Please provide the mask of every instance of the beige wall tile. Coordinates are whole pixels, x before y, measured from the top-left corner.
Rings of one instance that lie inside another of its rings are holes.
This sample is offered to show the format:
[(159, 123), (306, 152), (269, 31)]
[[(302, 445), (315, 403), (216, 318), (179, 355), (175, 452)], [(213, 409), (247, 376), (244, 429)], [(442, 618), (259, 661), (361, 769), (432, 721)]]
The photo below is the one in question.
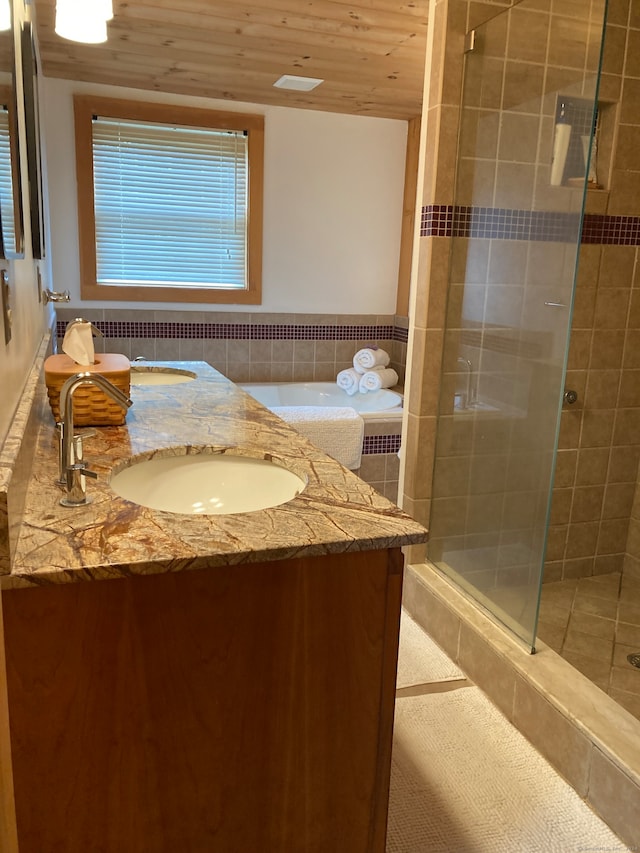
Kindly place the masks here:
[(598, 287), (618, 287), (625, 286), (633, 280), (636, 263), (636, 248), (628, 246), (602, 245), (600, 273), (598, 283)]
[(468, 677), (483, 690), (508, 719), (513, 719), (513, 710), (516, 676), (512, 666), (485, 640), (478, 634), (477, 630), (463, 622), (460, 628), (458, 663)]
[(575, 522), (570, 525), (567, 538), (566, 553), (566, 559), (591, 557), (595, 553), (599, 528), (598, 522), (595, 521), (591, 522)]
[(618, 406), (627, 408), (640, 406), (640, 370), (627, 370), (622, 373), (618, 399)]
[(630, 307), (628, 321), (628, 328), (636, 330), (640, 328), (640, 290), (634, 288), (631, 292)]
[(593, 334), (591, 329), (577, 329), (572, 332), (569, 346), (568, 365), (568, 369), (573, 370), (583, 370), (589, 367), (591, 355), (591, 347)]
[[(630, 29), (627, 34), (627, 47), (625, 59), (624, 74), (629, 77), (640, 78), (640, 30), (636, 29)], [(635, 8), (632, 14), (636, 14)]]
[(517, 727), (572, 786), (582, 796), (586, 795), (588, 788), (588, 781), (590, 742), (536, 690), (518, 675), (515, 682), (514, 722)]
[(610, 196), (608, 210), (609, 214), (614, 215), (628, 215), (629, 210), (634, 210), (640, 191), (640, 173), (636, 172), (630, 172), (619, 168), (615, 168), (612, 173)]
[(462, 82), (464, 59), (464, 42), (466, 29), (467, 9), (466, 0), (449, 0), (448, 7), (445, 58), (442, 81), (442, 104), (458, 105), (460, 100), (460, 93), (462, 86)]
[(577, 467), (578, 453), (574, 448), (569, 450), (558, 450), (556, 459), (555, 484), (556, 487), (565, 487), (572, 486), (575, 480)]
[(585, 408), (590, 409), (607, 409), (614, 408), (617, 402), (621, 371), (617, 370), (597, 370), (593, 369), (588, 372), (585, 403)]
[(436, 203), (435, 192), (435, 186), (440, 118), (440, 107), (431, 107), (423, 117), (425, 128), (425, 145), (424, 170), (421, 200), (423, 205)]
[(624, 83), (623, 95), (620, 107), (620, 122), (629, 125), (637, 125), (640, 121), (640, 79), (625, 78)]
[(609, 478), (609, 483), (624, 482), (635, 482), (638, 474), (638, 465), (640, 458), (640, 447), (636, 446), (634, 447), (613, 447), (611, 451)]
[(467, 456), (460, 457), (441, 457), (436, 459), (434, 472), (438, 486), (437, 497), (466, 496), (469, 490), (470, 467), (471, 459)]
[(624, 552), (628, 534), (629, 526), (629, 519), (606, 519), (601, 521), (597, 544), (597, 555), (609, 555)]
[(616, 74), (602, 74), (600, 83), (599, 98), (603, 101), (616, 102), (620, 99), (622, 88), (622, 75)]
[(600, 484), (604, 484), (607, 480), (607, 476), (610, 453), (610, 449), (608, 448), (593, 448), (580, 450), (578, 456), (577, 468), (575, 481), (577, 486), (582, 486)]
[(626, 368), (640, 368), (640, 330), (633, 329), (626, 332), (624, 346), (623, 366)]
[(630, 298), (630, 288), (605, 288), (597, 291), (595, 314), (595, 330), (606, 329), (622, 329), (626, 327)]
[(526, 164), (512, 163), (498, 163), (494, 203), (496, 207), (501, 207), (529, 209), (533, 206), (535, 182), (535, 166)]
[(603, 485), (598, 486), (585, 486), (575, 488), (572, 502), (571, 519), (571, 523), (599, 520), (602, 510), (605, 489)]
[(507, 61), (505, 66), (502, 108), (506, 110), (516, 109), (520, 112), (529, 112), (539, 115), (542, 111), (542, 99), (544, 84), (544, 66), (520, 61)]
[(636, 409), (620, 409), (616, 415), (616, 420), (613, 438), (613, 444), (618, 446), (625, 445), (637, 445), (640, 432), (640, 410)]
[[(274, 362), (271, 366), (271, 376), (270, 381), (275, 382), (293, 382), (293, 371), (294, 367), (292, 362)], [(333, 369), (331, 375), (335, 375)]]
[[(549, 527), (547, 538), (546, 556), (548, 561), (552, 562), (561, 560), (564, 558), (566, 539), (568, 529), (568, 525), (553, 525)], [(545, 574), (545, 580), (549, 580)]]
[(229, 340), (227, 344), (227, 358), (228, 362), (239, 362), (248, 363), (251, 358), (251, 342), (243, 340)]
[(515, 26), (510, 28), (507, 46), (507, 58), (512, 59), (517, 59), (524, 62), (545, 63), (549, 30), (549, 16), (543, 13), (525, 11), (521, 8), (513, 18)]
[(293, 381), (304, 382), (313, 381), (314, 375), (314, 362), (305, 362), (295, 361), (293, 367)]
[(607, 758), (600, 750), (594, 747), (592, 756), (587, 797), (589, 803), (621, 839), (629, 845), (640, 845), (640, 828), (637, 817), (640, 812), (640, 790), (636, 784)]
[(595, 559), (592, 555), (588, 557), (576, 558), (566, 558), (563, 564), (562, 573), (563, 580), (581, 578), (587, 578), (592, 576), (594, 572)]
[(228, 362), (226, 375), (232, 382), (251, 382), (251, 366), (250, 362)]
[(584, 448), (608, 446), (611, 442), (613, 433), (615, 413), (613, 410), (592, 410), (586, 409), (583, 413), (582, 428), (580, 438), (580, 447)]
[(607, 21), (610, 24), (626, 27), (629, 19), (629, 9), (631, 0), (609, 0), (608, 7)]
[(584, 69), (586, 62), (586, 46), (588, 42), (589, 27), (586, 21), (573, 18), (563, 18), (554, 15), (549, 34), (549, 41), (547, 61), (551, 65), (565, 66), (577, 69)]
[(572, 329), (592, 329), (595, 313), (596, 295), (597, 291), (595, 287), (578, 287), (576, 291), (574, 302), (574, 308), (572, 322)]
[(408, 572), (405, 577), (403, 596), (404, 603), (413, 618), (441, 647), (454, 661), (458, 662), (458, 649), (461, 621), (459, 617), (422, 584), (413, 572)]
[(459, 107), (445, 105), (440, 108), (439, 121), (439, 133), (436, 169), (434, 179), (434, 198), (438, 204), (453, 204), (454, 197), (459, 119)]
[(617, 331), (607, 329), (605, 330), (599, 330), (593, 335), (591, 350), (590, 367), (596, 369), (611, 369), (618, 368), (622, 366), (625, 337)]
[(420, 418), (413, 415), (409, 415), (404, 439), (405, 451), (412, 463), (406, 467), (404, 489), (407, 495), (416, 500), (423, 500), (431, 497), (431, 483), (434, 458), (436, 423), (436, 417)]
[(623, 125), (621, 124), (618, 129), (618, 140), (614, 158), (614, 168), (625, 171), (640, 171), (640, 166), (637, 156), (638, 147), (640, 144), (640, 126), (632, 125)]
[(593, 571), (593, 575), (608, 575), (612, 573), (621, 573), (623, 570), (625, 554), (621, 553), (608, 555), (597, 555), (594, 562)]
[(631, 483), (625, 483), (621, 484), (609, 484), (606, 489), (602, 512), (603, 518), (609, 519), (618, 518), (629, 518), (634, 497), (635, 491), (635, 484)]
[[(250, 365), (250, 375), (249, 380), (253, 382), (267, 382), (271, 381), (271, 370), (272, 366), (271, 362), (254, 362), (252, 361)], [(247, 381), (247, 379), (243, 379), (239, 381)]]
[(427, 302), (426, 329), (444, 329), (447, 306), (447, 301), (449, 277), (449, 259), (452, 241), (447, 238), (431, 238), (432, 245), (428, 275)]
[(619, 75), (623, 73), (625, 55), (626, 35), (627, 37), (626, 22), (624, 26), (615, 26), (609, 19), (606, 29), (605, 36), (602, 67), (605, 73)]

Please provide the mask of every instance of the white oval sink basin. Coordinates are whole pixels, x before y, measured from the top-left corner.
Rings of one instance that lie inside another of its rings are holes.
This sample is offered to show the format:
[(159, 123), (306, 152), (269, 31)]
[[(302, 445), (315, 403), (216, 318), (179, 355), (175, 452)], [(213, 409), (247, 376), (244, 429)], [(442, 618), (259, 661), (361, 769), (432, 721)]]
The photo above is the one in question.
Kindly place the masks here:
[(119, 496), (143, 506), (158, 510), (184, 514), (226, 514), (250, 512), (280, 505), (292, 499), (305, 488), (305, 482), (293, 472), (265, 459), (227, 454), (198, 453), (189, 455), (158, 457), (133, 464), (113, 475), (109, 485)]
[(130, 377), (130, 384), (138, 386), (141, 385), (169, 385), (186, 383), (191, 381), (196, 378), (196, 374), (190, 371), (174, 368), (132, 367)]

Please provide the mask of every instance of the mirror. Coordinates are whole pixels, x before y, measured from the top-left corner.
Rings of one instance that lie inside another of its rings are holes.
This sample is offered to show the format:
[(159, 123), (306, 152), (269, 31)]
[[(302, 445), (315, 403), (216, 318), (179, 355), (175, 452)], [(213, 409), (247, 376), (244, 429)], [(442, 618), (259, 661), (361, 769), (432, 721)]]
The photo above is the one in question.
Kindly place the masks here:
[(28, 190), (29, 194), (32, 253), (34, 259), (42, 259), (44, 255), (43, 203), (40, 140), (40, 128), (38, 108), (38, 63), (31, 21), (23, 21), (20, 42), (27, 153)]
[(12, 30), (0, 31), (0, 257), (11, 259), (24, 258), (24, 225), (19, 150), (19, 139), (15, 79), (14, 40)]

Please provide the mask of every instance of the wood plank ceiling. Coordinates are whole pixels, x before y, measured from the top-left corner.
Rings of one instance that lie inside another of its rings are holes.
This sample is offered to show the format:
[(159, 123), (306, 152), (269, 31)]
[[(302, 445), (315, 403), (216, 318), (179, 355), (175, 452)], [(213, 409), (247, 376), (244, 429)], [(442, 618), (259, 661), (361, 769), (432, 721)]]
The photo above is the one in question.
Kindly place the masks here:
[[(114, 0), (115, 18), (108, 24), (109, 38), (105, 44), (85, 45), (62, 39), (54, 33), (55, 0), (36, 0), (36, 19), (43, 74), (47, 76), (213, 98), (402, 119), (420, 115), (421, 108), (428, 0), (266, 0), (250, 0), (247, 4), (231, 0)], [(281, 90), (272, 85), (283, 74), (322, 78), (325, 82), (310, 93)]]

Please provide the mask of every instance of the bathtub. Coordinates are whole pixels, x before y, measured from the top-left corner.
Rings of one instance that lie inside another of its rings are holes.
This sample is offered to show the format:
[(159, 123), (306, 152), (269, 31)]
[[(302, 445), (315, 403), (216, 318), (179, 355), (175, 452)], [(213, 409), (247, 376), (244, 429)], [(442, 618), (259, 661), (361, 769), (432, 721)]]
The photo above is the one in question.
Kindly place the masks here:
[(357, 393), (351, 397), (333, 382), (293, 382), (291, 383), (242, 383), (240, 387), (268, 408), (283, 406), (350, 407), (356, 410), (366, 421), (380, 419), (402, 421), (402, 393), (386, 389), (365, 394)]
[(391, 500), (397, 502), (399, 465), (398, 453), (401, 442), (402, 410), (402, 394), (388, 389), (349, 396), (333, 382), (295, 382), (291, 383), (242, 383), (240, 387), (269, 409), (280, 406), (345, 407), (355, 408), (364, 420), (364, 430), (361, 467), (358, 472), (359, 476)]

